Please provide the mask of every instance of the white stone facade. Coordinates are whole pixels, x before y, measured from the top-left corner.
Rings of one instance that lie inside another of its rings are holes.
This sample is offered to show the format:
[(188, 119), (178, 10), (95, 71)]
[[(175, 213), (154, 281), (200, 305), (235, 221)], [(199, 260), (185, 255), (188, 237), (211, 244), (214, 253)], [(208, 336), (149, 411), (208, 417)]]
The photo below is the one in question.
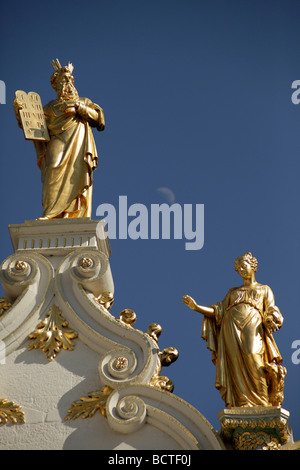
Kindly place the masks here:
[[(6, 400), (20, 406), (26, 422), (13, 424), (9, 421), (0, 428), (0, 449), (171, 449), (175, 450), (224, 449), (221, 439), (204, 417), (188, 403), (164, 389), (164, 377), (160, 377), (161, 367), (160, 352), (155, 336), (136, 329), (131, 324), (113, 316), (99, 298), (105, 291), (113, 293), (114, 287), (109, 261), (110, 251), (108, 240), (104, 237), (105, 226), (98, 221), (72, 220), (31, 221), (9, 227), (15, 253), (2, 262), (1, 279), (6, 298), (13, 305), (0, 316), (0, 339), (3, 352), (0, 367), (1, 399), (0, 410)], [(83, 419), (84, 414), (80, 411), (78, 418), (74, 416), (74, 402), (82, 411), (89, 404), (95, 403), (100, 396), (99, 406), (94, 414)], [(56, 334), (56, 351), (46, 348)], [(53, 328), (51, 312), (60, 320), (59, 327)], [(53, 333), (46, 331), (46, 323)]]

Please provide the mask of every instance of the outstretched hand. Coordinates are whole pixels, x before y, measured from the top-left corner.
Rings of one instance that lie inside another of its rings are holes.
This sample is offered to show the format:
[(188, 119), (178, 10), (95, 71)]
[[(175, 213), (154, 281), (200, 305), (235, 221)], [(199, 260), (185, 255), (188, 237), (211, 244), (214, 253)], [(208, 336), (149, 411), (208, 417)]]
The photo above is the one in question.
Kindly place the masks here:
[(193, 298), (188, 295), (184, 295), (182, 298), (182, 302), (186, 304), (187, 306), (193, 310), (196, 310), (197, 304)]

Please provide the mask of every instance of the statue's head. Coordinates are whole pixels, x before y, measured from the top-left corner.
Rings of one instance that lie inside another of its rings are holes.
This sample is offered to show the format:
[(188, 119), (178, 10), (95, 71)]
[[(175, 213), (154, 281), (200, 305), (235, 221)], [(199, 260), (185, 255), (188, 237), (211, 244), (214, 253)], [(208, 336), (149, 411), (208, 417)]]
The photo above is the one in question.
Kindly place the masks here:
[(248, 277), (250, 277), (253, 272), (256, 273), (258, 264), (257, 259), (253, 256), (252, 256), (251, 252), (248, 252), (238, 257), (235, 261), (235, 269), (243, 278)]
[(53, 88), (57, 93), (58, 100), (67, 101), (74, 100), (78, 99), (78, 95), (77, 91), (74, 86), (74, 78), (72, 73), (74, 68), (70, 61), (67, 66), (61, 66), (61, 65), (57, 58), (56, 60), (51, 62), (53, 67), (55, 71), (52, 75), (50, 79), (51, 84)]

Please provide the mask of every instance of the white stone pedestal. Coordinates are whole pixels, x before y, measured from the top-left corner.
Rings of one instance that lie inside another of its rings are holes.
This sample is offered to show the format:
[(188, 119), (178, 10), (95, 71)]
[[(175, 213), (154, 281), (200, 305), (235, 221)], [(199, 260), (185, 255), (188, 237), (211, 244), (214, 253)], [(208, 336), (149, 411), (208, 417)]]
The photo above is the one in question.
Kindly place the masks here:
[(9, 230), (14, 250), (21, 252), (32, 250), (48, 257), (54, 255), (63, 256), (74, 250), (85, 248), (94, 248), (103, 253), (109, 258), (111, 254), (109, 240), (106, 234), (105, 222), (103, 220), (95, 221), (88, 219), (54, 219), (41, 221), (37, 220), (27, 221), (23, 224), (19, 224), (9, 225)]

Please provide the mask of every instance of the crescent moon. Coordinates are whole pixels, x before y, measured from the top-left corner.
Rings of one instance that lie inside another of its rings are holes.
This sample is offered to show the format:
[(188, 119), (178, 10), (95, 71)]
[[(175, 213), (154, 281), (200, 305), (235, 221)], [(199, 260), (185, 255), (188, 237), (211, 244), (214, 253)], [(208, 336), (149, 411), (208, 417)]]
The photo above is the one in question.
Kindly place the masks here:
[(170, 188), (165, 187), (161, 187), (156, 189), (157, 192), (164, 196), (168, 203), (168, 204), (172, 205), (175, 201), (175, 196), (173, 192)]

